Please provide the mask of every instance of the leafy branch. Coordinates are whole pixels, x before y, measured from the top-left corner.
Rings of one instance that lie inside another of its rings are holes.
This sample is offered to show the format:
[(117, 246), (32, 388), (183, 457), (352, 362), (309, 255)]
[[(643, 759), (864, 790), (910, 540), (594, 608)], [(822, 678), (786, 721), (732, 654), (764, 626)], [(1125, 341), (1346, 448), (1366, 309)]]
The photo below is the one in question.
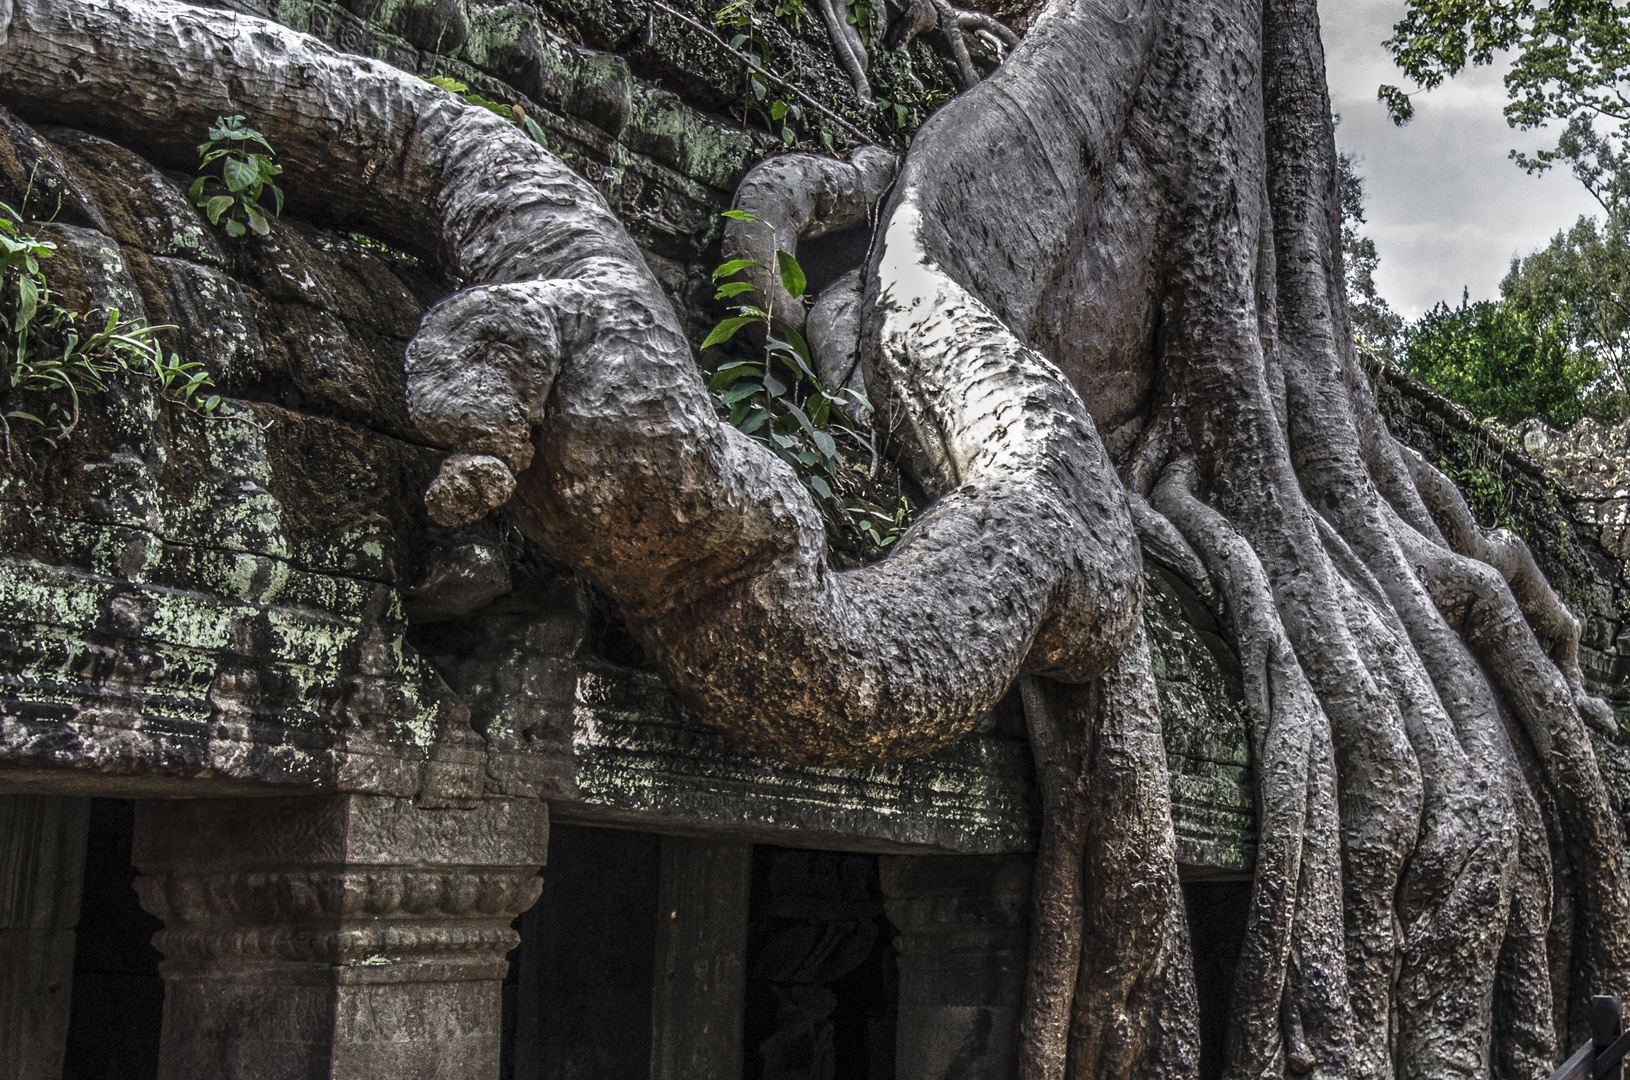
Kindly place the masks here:
[[(765, 343), (763, 356), (725, 362), (716, 369), (708, 385), (734, 427), (765, 445), (793, 468), (803, 482), (823, 500), (835, 500), (834, 484), (844, 465), (840, 455), (839, 437), (855, 449), (870, 453), (872, 443), (848, 419), (846, 408), (868, 416), (873, 408), (860, 392), (844, 388), (834, 393), (823, 388), (814, 370), (808, 345), (796, 330), (769, 310), (744, 298), (761, 290), (749, 282), (727, 280), (750, 268), (762, 268), (764, 264), (740, 259), (725, 262), (713, 271), (713, 279), (720, 283), (714, 298), (733, 301), (734, 314), (718, 323), (701, 345), (702, 350), (726, 344), (747, 327), (763, 328)], [(807, 288), (806, 275), (794, 256), (778, 249), (776, 271), (785, 290), (799, 303)], [(730, 210), (724, 216), (741, 220), (760, 220), (742, 211)]]
[[(209, 130), (207, 140), (199, 146), (199, 175), (189, 189), (189, 196), (197, 207), (203, 208), (211, 224), (222, 224), (229, 236), (240, 237), (250, 230), (264, 236), (269, 232), (269, 224), (259, 199), (268, 188), (274, 199), (273, 215), (281, 215), (284, 193), (272, 182), (283, 170), (271, 160), (275, 152), (262, 133), (245, 125), (245, 116), (218, 117)], [(219, 176), (204, 171), (218, 163), (221, 171)]]

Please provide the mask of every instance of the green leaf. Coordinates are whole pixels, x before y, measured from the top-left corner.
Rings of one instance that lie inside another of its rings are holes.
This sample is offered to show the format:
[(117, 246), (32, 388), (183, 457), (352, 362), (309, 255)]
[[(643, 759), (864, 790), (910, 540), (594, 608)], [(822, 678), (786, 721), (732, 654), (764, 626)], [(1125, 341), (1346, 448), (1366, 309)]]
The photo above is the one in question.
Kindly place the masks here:
[(529, 116), (522, 113), (522, 126), (534, 141), (547, 150), (553, 150), (543, 129)]
[(729, 341), (741, 328), (758, 320), (752, 317), (735, 317), (721, 321), (706, 338), (699, 348), (704, 349)]
[(34, 317), (38, 309), (39, 289), (35, 279), (27, 274), (18, 278), (19, 304), (16, 331), (19, 335)]
[(758, 375), (762, 369), (759, 363), (751, 361), (738, 361), (721, 365), (709, 380), (709, 389), (716, 392), (726, 389), (740, 378)]
[(469, 90), (467, 84), (447, 76), (435, 75), (424, 80), (440, 88), (456, 94), (461, 94)]
[(233, 158), (228, 158), (223, 163), (223, 178), (229, 191), (233, 193), (240, 193), (255, 185), (259, 179), (259, 170), (254, 163)]
[(246, 227), (242, 223), (235, 219), (227, 219), (225, 226), (225, 230), (229, 236), (236, 238), (244, 235), (247, 231)]
[(777, 100), (771, 105), (770, 112), (771, 121), (778, 121), (787, 115), (789, 106), (787, 102), (783, 100)]
[(728, 261), (717, 267), (711, 275), (714, 280), (733, 275), (744, 269), (752, 267), (762, 268), (763, 264), (750, 260), (739, 259)]
[(780, 137), (785, 144), (790, 145), (796, 142), (796, 135), (792, 128), (784, 126), (781, 130)]
[(744, 419), (733, 424), (745, 434), (751, 435), (758, 431), (770, 418), (769, 412), (761, 407), (746, 414)]
[(776, 254), (781, 281), (787, 292), (795, 298), (803, 296), (807, 283), (806, 277), (796, 258), (784, 251), (777, 250)]
[(806, 482), (809, 487), (822, 497), (829, 500), (833, 498), (833, 493), (830, 487), (822, 477), (813, 475), (806, 478)]
[(778, 320), (777, 326), (802, 362), (803, 371), (812, 381), (819, 382), (810, 366), (812, 362), (810, 348), (802, 335), (791, 326)]
[(265, 216), (258, 206), (252, 203), (245, 203), (245, 208), (250, 228), (257, 234), (263, 236), (269, 234), (269, 225)]
[(757, 287), (749, 282), (729, 282), (720, 287), (715, 294), (715, 299), (726, 299), (752, 291), (757, 291)]
[(221, 402), (222, 398), (218, 395), (211, 395), (203, 404), (202, 408), (205, 413), (214, 412), (219, 406)]
[(206, 204), (206, 215), (212, 224), (219, 224), (221, 216), (236, 203), (235, 197), (224, 195), (212, 197)]
[(720, 400), (722, 404), (728, 407), (763, 392), (763, 386), (755, 381), (747, 380), (739, 382), (721, 395)]
[(762, 219), (744, 211), (736, 209), (733, 209), (722, 212), (720, 216), (731, 219), (747, 221), (757, 221)]
[(202, 192), (205, 184), (208, 177), (200, 176), (193, 182), (188, 191), (188, 197), (195, 205), (199, 204), (202, 197)]
[(1386, 108), (1395, 125), (1404, 127), (1414, 116), (1414, 106), (1409, 94), (1395, 85), (1383, 85), (1378, 88), (1377, 98)]

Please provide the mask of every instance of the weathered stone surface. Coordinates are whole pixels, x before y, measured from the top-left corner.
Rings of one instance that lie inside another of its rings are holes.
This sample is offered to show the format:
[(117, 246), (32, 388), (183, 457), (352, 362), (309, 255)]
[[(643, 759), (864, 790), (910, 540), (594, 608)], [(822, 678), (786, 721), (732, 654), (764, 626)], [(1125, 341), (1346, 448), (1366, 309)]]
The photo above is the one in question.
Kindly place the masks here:
[[(166, 923), (154, 942), (164, 954), (165, 1014), (160, 1070), (162, 1080), (213, 1080), (223, 1077), (486, 1080), (497, 1073), (500, 990), (508, 953), (519, 941), (509, 923), (537, 900), (548, 839), (548, 806), (535, 801), (488, 800), (471, 809), (425, 810), (403, 800), (363, 795), (240, 801), (180, 800), (142, 804), (138, 809), (134, 858), (144, 876), (136, 883), (145, 907)], [(276, 1017), (276, 1023), (244, 1023), (247, 1017)]]
[[(388, 259), (338, 238), (312, 237), (279, 224), (271, 241), (231, 244), (231, 259), (171, 180), (122, 147), (54, 128), (68, 200), (95, 207), (106, 231), (60, 224), (44, 228), (60, 245), (48, 280), (65, 303), (175, 321), (167, 343), (206, 370), (229, 401), (210, 419), (159, 397), (151, 380), (124, 374), (87, 410), (79, 432), (56, 452), (39, 445), (0, 476), (0, 653), (0, 756), (14, 764), (0, 784), (51, 783), (42, 769), (69, 767), (101, 773), (116, 791), (150, 791), (192, 778), (217, 785), (264, 783), (415, 794), (442, 735), (460, 746), (461, 710), (448, 704), (433, 673), (395, 646), (405, 625), (395, 577), (415, 567), (414, 536), (426, 519), (416, 491), (433, 472), (438, 456), (394, 435), (412, 435), (402, 399), (401, 349), (423, 306), (410, 289), (426, 287), (409, 266), (405, 285)], [(441, 786), (479, 793), (484, 765), (477, 759), (459, 782), (441, 768)], [(27, 129), (11, 120), (12, 146)]]
[(740, 1080), (743, 1067), (743, 1010), (745, 1002), (747, 929), (752, 851), (750, 844), (669, 837), (661, 840), (656, 956), (652, 1007), (651, 1080), (685, 1080), (703, 1076), (725, 1080)]

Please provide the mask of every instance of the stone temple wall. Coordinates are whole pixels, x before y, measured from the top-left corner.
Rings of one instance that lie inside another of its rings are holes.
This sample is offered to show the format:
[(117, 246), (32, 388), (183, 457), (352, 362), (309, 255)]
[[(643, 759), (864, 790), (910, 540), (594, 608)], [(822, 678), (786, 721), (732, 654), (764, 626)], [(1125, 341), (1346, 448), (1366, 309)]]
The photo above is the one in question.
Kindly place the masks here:
[[(462, 1062), (450, 1075), (481, 1075), (496, 1052), (491, 1030), (516, 914), (532, 905), (551, 821), (662, 834), (651, 885), (675, 920), (658, 934), (670, 979), (652, 992), (671, 1007), (652, 1038), (678, 1071), (729, 1044), (691, 1047), (698, 987), (673, 976), (742, 927), (752, 844), (886, 855), (876, 898), (899, 934), (901, 1046), (1011, 1014), (1022, 962), (1025, 872), (1040, 824), (1022, 711), (1013, 694), (968, 739), (925, 758), (868, 769), (793, 767), (743, 753), (695, 721), (663, 686), (603, 595), (518, 535), (501, 513), (461, 529), (432, 526), (420, 498), (442, 459), (407, 419), (402, 354), (425, 310), (457, 286), (430, 264), (319, 220), (278, 219), (268, 237), (228, 240), (184, 198), (193, 163), (0, 110), (0, 197), (59, 248), (44, 270), (63, 303), (163, 323), (165, 348), (204, 366), (225, 400), (214, 418), (162, 400), (151, 380), (121, 376), (88, 401), (74, 438), (0, 466), (0, 794), (46, 800), (6, 805), (39, 836), (72, 817), (47, 797), (97, 795), (137, 799), (132, 842), (144, 906), (164, 920), (168, 1026), (204, 1031), (218, 1013), (286, 1010), (299, 1034), (246, 1048), (166, 1038), (169, 1075), (206, 1075), (231, 1053), (338, 1052), (332, 1024), (355, 1023), (349, 1075), (420, 1075), (401, 1049), (436, 1041), (376, 1018), (448, 1016), (459, 1037), (425, 1060)], [(674, 10), (707, 24), (713, 11), (695, 0), (547, 0), (499, 5), (461, 0), (231, 0), (231, 4), (420, 75), (449, 74), (490, 98), (522, 106), (624, 221), (698, 341), (713, 319), (709, 270), (718, 261), (719, 215), (744, 172), (782, 142), (739, 121), (743, 71)], [(1149, 562), (1146, 614), (1160, 696), (1181, 868), (1191, 884), (1239, 899), (1254, 860), (1253, 786), (1238, 667), (1226, 623), (1186, 581)], [(1606, 508), (1408, 379), (1381, 372), (1376, 389), (1395, 432), (1451, 471), (1486, 518), (1522, 530), (1557, 589), (1586, 622), (1586, 673), (1622, 712), (1630, 707), (1619, 643), (1630, 603), (1622, 559), (1593, 539)], [(874, 70), (876, 89), (907, 111), (863, 109), (811, 12), (796, 29), (772, 20), (765, 31), (785, 72), (873, 140), (897, 144), (952, 88), (946, 64), (922, 42), (911, 46), (912, 72)], [(1630, 754), (1604, 741), (1600, 757), (1624, 809), (1630, 810)], [(969, 1003), (935, 995), (966, 975)], [(236, 998), (218, 994), (222, 971), (240, 980)]]
[[(0, 479), (0, 755), (9, 787), (132, 795), (305, 791), (386, 794), (457, 806), (485, 797), (547, 798), (561, 818), (854, 849), (1016, 853), (1032, 848), (1038, 825), (1021, 713), (1012, 699), (972, 738), (926, 759), (867, 770), (793, 768), (741, 754), (693, 721), (654, 676), (601, 597), (521, 539), (499, 515), (470, 528), (443, 530), (427, 522), (418, 498), (440, 459), (414, 432), (404, 410), (401, 352), (423, 311), (453, 285), (410, 255), (311, 223), (278, 220), (269, 239), (226, 240), (183, 198), (190, 162), (148, 162), (137, 149), (7, 116), (0, 197), (25, 211), (60, 248), (49, 278), (64, 300), (184, 328), (165, 334), (166, 347), (203, 364), (226, 399), (222, 419), (205, 419), (159, 400), (145, 380), (120, 379), (91, 406), (76, 438)], [(712, 317), (707, 269), (717, 260), (718, 216), (747, 167), (781, 144), (731, 117), (743, 74), (658, 6), (262, 3), (233, 4), (418, 73), (451, 74), (492, 98), (522, 105), (616, 209), (699, 337)], [(1251, 865), (1251, 792), (1231, 654), (1214, 619), (1184, 585), (1151, 569), (1149, 617), (1166, 715), (1183, 862), (1201, 872), (1240, 873)], [(861, 111), (816, 22), (767, 32), (776, 48), (799, 58), (799, 80), (881, 141), (899, 137), (891, 115)], [(949, 92), (944, 62), (921, 42), (910, 51), (926, 95)]]
[(1469, 413), (1394, 367), (1372, 370), (1372, 380), (1382, 412), (1394, 436), (1421, 451), (1459, 485), (1482, 526), (1510, 528), (1524, 539), (1549, 582), (1581, 623), (1580, 662), (1589, 689), (1612, 705), (1622, 728), (1618, 739), (1610, 742), (1593, 732), (1599, 764), (1620, 817), (1630, 823), (1630, 752), (1624, 732), (1630, 728), (1630, 564), (1624, 530), (1625, 498), (1618, 480), (1630, 468), (1623, 431), (1611, 433), (1589, 420), (1562, 434), (1532, 420), (1513, 432), (1476, 420)]
[[(563, 818), (856, 849), (1020, 852), (1032, 848), (1038, 823), (1021, 714), (1011, 700), (971, 739), (927, 759), (868, 770), (792, 768), (741, 754), (693, 721), (654, 676), (602, 597), (521, 539), (499, 514), (471, 528), (444, 530), (427, 522), (418, 495), (440, 460), (406, 420), (400, 354), (425, 308), (454, 287), (430, 266), (364, 238), (281, 220), (270, 238), (227, 242), (183, 198), (187, 162), (148, 162), (138, 149), (9, 117), (0, 165), (0, 196), (39, 219), (60, 250), (50, 278), (64, 299), (184, 326), (167, 344), (212, 373), (232, 419), (203, 419), (160, 401), (141, 379), (114, 384), (68, 446), (0, 479), (0, 651), (0, 752), (12, 784), (127, 794), (350, 790), (457, 803), (493, 796), (549, 799)], [(781, 144), (730, 115), (741, 94), (741, 70), (660, 5), (259, 2), (232, 3), (417, 73), (448, 73), (536, 118), (557, 150), (601, 187), (698, 336), (711, 319), (707, 268), (717, 259), (718, 215), (745, 169)], [(1237, 672), (1226, 629), (1186, 583), (1151, 564), (1149, 607), (1182, 861), (1194, 874), (1243, 874), (1252, 864), (1252, 791)], [(1592, 503), (1427, 391), (1389, 374), (1377, 386), (1395, 431), (1443, 464), (1470, 492), (1499, 491), (1487, 514), (1517, 524), (1561, 593), (1584, 617), (1586, 673), (1621, 708), (1630, 703), (1617, 643), (1628, 587), (1616, 561), (1593, 541)], [(898, 137), (888, 117), (860, 109), (815, 20), (770, 34), (809, 86), (879, 141)], [(912, 47), (926, 93), (946, 93), (950, 78), (932, 49)], [(704, 8), (674, 7), (706, 23)]]

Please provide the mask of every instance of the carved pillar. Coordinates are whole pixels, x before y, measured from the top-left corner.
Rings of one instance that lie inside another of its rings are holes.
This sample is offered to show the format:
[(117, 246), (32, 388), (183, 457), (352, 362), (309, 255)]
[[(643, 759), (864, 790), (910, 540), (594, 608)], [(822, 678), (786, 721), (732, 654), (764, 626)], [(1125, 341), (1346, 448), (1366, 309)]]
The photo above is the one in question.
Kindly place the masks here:
[(895, 927), (899, 982), (899, 1006), (896, 1050), (897, 1080), (1012, 1080), (1017, 1074), (1017, 1037), (1026, 959), (1031, 865), (1027, 857), (896, 856), (880, 860), (886, 913)]
[(142, 905), (166, 923), (155, 939), (166, 987), (159, 1080), (420, 1080), (496, 1080), (498, 1068), (505, 956), (519, 941), (510, 923), (537, 899), (548, 834), (547, 805), (531, 800), (485, 800), (470, 809), (421, 809), (405, 799), (342, 795), (299, 798), (150, 802), (137, 807), (134, 856)]
[(75, 929), (79, 915), (90, 801), (86, 798), (18, 795), (0, 797), (0, 1080), (57, 1080), (61, 1075), (68, 1028), (72, 983)]
[(664, 836), (661, 848), (656, 963), (652, 1011), (652, 1080), (739, 1080), (742, 1075), (745, 960), (752, 854), (749, 844), (698, 840)]

